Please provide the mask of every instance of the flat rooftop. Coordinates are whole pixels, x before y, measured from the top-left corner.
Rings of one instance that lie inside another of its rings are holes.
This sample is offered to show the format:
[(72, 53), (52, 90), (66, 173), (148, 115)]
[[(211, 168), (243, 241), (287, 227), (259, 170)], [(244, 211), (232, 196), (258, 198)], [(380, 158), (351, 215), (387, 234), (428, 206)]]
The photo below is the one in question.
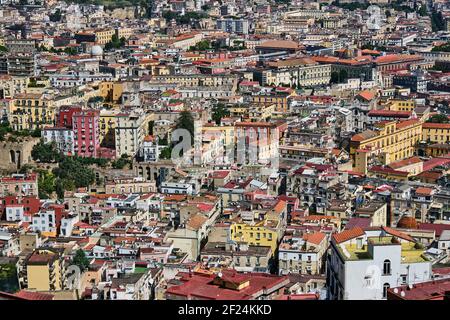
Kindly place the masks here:
[(401, 243), (395, 240), (393, 241), (393, 236), (387, 236), (383, 237), (368, 237), (368, 244), (364, 244), (361, 248), (358, 248), (356, 244), (341, 244), (337, 246), (342, 256), (345, 259), (349, 261), (356, 260), (369, 260), (373, 258), (368, 249), (369, 245), (373, 245), (377, 246), (382, 245), (401, 245), (401, 259), (402, 263), (417, 263), (426, 262), (429, 260), (423, 256), (424, 249), (417, 247), (415, 243), (411, 242), (405, 242)]

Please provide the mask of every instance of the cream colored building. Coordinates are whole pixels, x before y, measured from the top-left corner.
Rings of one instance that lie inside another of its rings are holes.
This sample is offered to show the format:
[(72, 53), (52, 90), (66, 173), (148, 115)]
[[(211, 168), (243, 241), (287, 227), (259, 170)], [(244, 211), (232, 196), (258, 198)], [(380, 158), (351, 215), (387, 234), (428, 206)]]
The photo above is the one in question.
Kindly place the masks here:
[(136, 154), (145, 137), (148, 133), (149, 116), (141, 109), (137, 109), (130, 113), (123, 113), (116, 115), (117, 123), (115, 129), (115, 143), (116, 157), (120, 157), (121, 155), (126, 154), (132, 157)]

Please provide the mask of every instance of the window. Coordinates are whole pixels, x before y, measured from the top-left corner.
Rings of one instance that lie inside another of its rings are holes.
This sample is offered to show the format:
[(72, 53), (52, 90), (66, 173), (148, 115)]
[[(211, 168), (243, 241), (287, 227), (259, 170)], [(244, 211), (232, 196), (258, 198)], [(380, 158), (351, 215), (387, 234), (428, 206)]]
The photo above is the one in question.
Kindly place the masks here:
[(385, 260), (383, 266), (383, 275), (390, 275), (391, 273), (391, 264), (390, 260)]
[(407, 275), (401, 275), (401, 282), (402, 284), (406, 284), (407, 282)]
[(383, 286), (383, 298), (387, 298), (387, 291), (390, 287), (389, 283), (385, 283)]

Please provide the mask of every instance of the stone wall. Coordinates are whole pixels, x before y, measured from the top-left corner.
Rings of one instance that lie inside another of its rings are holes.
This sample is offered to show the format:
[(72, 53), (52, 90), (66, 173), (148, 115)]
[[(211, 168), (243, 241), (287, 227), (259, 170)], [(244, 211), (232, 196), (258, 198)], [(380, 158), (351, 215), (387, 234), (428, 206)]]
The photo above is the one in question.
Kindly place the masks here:
[(17, 142), (13, 142), (7, 141), (0, 142), (0, 171), (15, 172), (21, 168), (25, 164), (33, 162), (31, 155), (32, 147), (38, 143), (39, 143), (40, 139), (31, 137), (18, 137)]

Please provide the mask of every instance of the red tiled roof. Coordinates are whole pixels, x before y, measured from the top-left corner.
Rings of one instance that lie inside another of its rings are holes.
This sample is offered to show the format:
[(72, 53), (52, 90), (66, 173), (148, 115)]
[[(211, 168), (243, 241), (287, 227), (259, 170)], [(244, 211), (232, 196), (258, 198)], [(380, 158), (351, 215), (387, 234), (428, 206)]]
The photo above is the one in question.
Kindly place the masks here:
[(415, 194), (430, 195), (432, 194), (434, 190), (433, 188), (423, 187), (418, 187), (415, 192), (417, 193)]
[(419, 157), (416, 156), (402, 160), (389, 164), (389, 167), (393, 169), (397, 169), (413, 164), (421, 163), (422, 161)]
[(324, 240), (325, 236), (325, 234), (320, 232), (316, 232), (312, 233), (308, 233), (303, 236), (303, 239), (308, 242), (318, 245)]
[(445, 165), (450, 163), (450, 158), (443, 158), (441, 157), (437, 158), (433, 158), (423, 163), (423, 171), (428, 171), (438, 166)]
[(382, 229), (387, 233), (393, 236), (395, 236), (399, 238), (401, 238), (405, 240), (413, 242), (414, 240), (413, 238), (406, 234), (402, 232), (401, 232), (389, 227), (383, 226)]
[(167, 288), (166, 294), (187, 297), (210, 300), (249, 300), (258, 297), (263, 290), (270, 290), (273, 288), (282, 287), (290, 282), (286, 276), (278, 276), (261, 273), (250, 273), (240, 274), (233, 270), (222, 270), (222, 279), (234, 283), (243, 283), (248, 281), (248, 285), (239, 290), (225, 288), (213, 283), (213, 281), (217, 276), (213, 274), (203, 274), (195, 272), (191, 274), (185, 273), (180, 273), (183, 284)]
[(417, 119), (409, 119), (411, 120), (407, 120), (401, 121), (396, 124), (396, 128), (399, 129), (400, 129), (417, 124), (420, 121)]
[(423, 123), (422, 126), (423, 129), (446, 129), (446, 130), (450, 129), (450, 123), (431, 123), (425, 122), (427, 123)]
[[(404, 286), (397, 287), (394, 289), (392, 288), (388, 289), (388, 297), (394, 296), (398, 299), (405, 300), (444, 300), (446, 292), (450, 291), (450, 279), (446, 278), (446, 279), (435, 280), (416, 284), (412, 285), (412, 287)], [(400, 293), (403, 292), (403, 294)]]
[(54, 296), (55, 295), (37, 292), (34, 292), (22, 290), (14, 294), (15, 296), (28, 300), (53, 300)]
[(391, 117), (404, 118), (408, 118), (411, 116), (412, 112), (406, 111), (385, 110), (371, 110), (370, 112), (369, 110), (368, 116), (380, 117)]
[(434, 230), (436, 234), (436, 237), (440, 237), (441, 233), (445, 230), (450, 230), (450, 225), (445, 224), (431, 223), (419, 223), (419, 229), (426, 230)]
[(334, 240), (337, 244), (344, 242), (365, 234), (362, 228), (358, 227), (355, 227), (355, 228), (348, 230), (344, 230), (343, 232), (334, 234), (332, 236)]
[(408, 176), (409, 174), (409, 172), (405, 171), (394, 170), (394, 169), (388, 167), (378, 166), (374, 166), (369, 169), (370, 172), (380, 173), (391, 174), (399, 176)]

